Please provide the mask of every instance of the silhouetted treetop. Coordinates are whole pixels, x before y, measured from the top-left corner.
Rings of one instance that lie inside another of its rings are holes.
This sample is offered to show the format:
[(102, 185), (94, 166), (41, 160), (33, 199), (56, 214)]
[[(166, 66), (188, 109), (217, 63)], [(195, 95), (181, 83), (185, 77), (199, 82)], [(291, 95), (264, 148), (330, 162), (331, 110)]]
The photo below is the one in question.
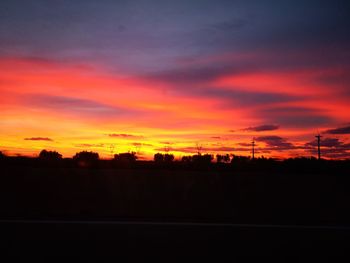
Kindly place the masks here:
[(195, 154), (197, 155), (187, 156), (183, 156), (182, 158), (182, 162), (193, 163), (197, 165), (207, 165), (211, 163), (211, 162), (214, 158), (214, 156), (209, 154), (203, 154), (205, 155), (199, 154)]
[(56, 151), (48, 151), (44, 149), (44, 150), (41, 151), (39, 155), (39, 158), (43, 160), (58, 160), (62, 159), (62, 155)]
[(231, 163), (236, 164), (248, 163), (251, 159), (251, 157), (247, 156), (249, 157), (245, 156), (241, 156), (233, 155), (233, 158), (231, 159)]
[(81, 151), (83, 152), (76, 153), (74, 157), (73, 155), (73, 160), (77, 162), (77, 164), (81, 167), (93, 167), (98, 165), (99, 158), (99, 154), (95, 152), (90, 151)]
[(174, 161), (174, 157), (175, 158), (173, 154), (165, 154), (164, 157), (164, 161), (166, 162), (170, 162)]
[(156, 163), (160, 163), (164, 161), (164, 155), (160, 153), (156, 153), (154, 156), (154, 160)]
[(154, 155), (154, 160), (156, 163), (160, 163), (164, 162), (168, 163), (174, 161), (174, 155), (172, 154), (167, 154), (169, 153), (164, 154), (160, 153), (158, 153)]
[(136, 161), (137, 159), (136, 152), (126, 152), (128, 153), (123, 153), (115, 154), (114, 156), (114, 160), (118, 162), (127, 163), (132, 163)]
[(99, 158), (99, 154), (95, 152), (89, 151), (81, 151), (83, 152), (76, 153), (73, 157), (74, 160), (98, 160)]
[(194, 155), (192, 156), (192, 160), (194, 163), (203, 164), (210, 164), (213, 159), (214, 159), (213, 155), (207, 154), (203, 154), (205, 155), (197, 154), (199, 155)]
[(230, 162), (230, 156), (229, 154), (223, 155), (217, 154), (216, 157), (217, 163), (221, 163), (222, 162), (226, 163)]

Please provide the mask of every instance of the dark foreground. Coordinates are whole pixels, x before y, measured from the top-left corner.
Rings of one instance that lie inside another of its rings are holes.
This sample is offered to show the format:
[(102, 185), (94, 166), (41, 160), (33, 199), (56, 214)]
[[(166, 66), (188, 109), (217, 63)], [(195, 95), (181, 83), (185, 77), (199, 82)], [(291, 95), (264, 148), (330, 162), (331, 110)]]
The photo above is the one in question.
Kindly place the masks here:
[(220, 260), (254, 256), (270, 256), (285, 259), (293, 256), (303, 260), (305, 252), (310, 259), (326, 257), (346, 256), (350, 248), (350, 179), (346, 172), (342, 174), (308, 173), (242, 172), (211, 170), (115, 169), (95, 169), (44, 167), (12, 167), (5, 168), (0, 177), (0, 233), (2, 256), (25, 261), (29, 258), (51, 260), (68, 257), (71, 253), (73, 258), (100, 261), (111, 257), (115, 259), (122, 257), (133, 261), (150, 257), (159, 257), (166, 261), (183, 259), (189, 255), (194, 259)]
[(251, 224), (350, 226), (350, 175), (300, 174), (287, 174), (259, 172), (249, 173), (235, 173), (224, 171), (210, 171), (115, 169), (46, 168), (13, 167), (0, 176), (0, 219), (31, 219), (49, 220), (53, 219), (76, 220), (118, 220), (174, 222), (201, 222)]
[(183, 223), (111, 222), (83, 221), (18, 221), (6, 222), (2, 221), (0, 225), (1, 239), (3, 243), (1, 256), (7, 259), (26, 262), (30, 259), (51, 261), (67, 259), (72, 260), (84, 260), (100, 262), (108, 261), (112, 259), (135, 262), (136, 260), (159, 259), (168, 262), (176, 262), (184, 260), (208, 260), (216, 262), (255, 257), (272, 257), (284, 261), (327, 259), (334, 261), (335, 258), (347, 258), (349, 253), (349, 247), (350, 229), (342, 227), (326, 227), (251, 225)]

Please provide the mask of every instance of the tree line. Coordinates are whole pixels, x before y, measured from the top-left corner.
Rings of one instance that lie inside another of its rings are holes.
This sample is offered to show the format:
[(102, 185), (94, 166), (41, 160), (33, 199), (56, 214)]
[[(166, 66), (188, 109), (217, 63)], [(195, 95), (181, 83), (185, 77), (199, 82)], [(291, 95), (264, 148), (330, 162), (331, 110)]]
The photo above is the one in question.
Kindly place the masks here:
[(317, 173), (340, 174), (350, 174), (350, 160), (327, 160), (323, 159), (300, 157), (281, 160), (270, 158), (266, 158), (262, 156), (258, 158), (253, 158), (249, 156), (242, 156), (231, 154), (220, 155), (202, 154), (200, 153), (192, 155), (184, 156), (179, 160), (175, 160), (174, 155), (169, 153), (158, 153), (154, 154), (153, 161), (140, 160), (135, 152), (130, 152), (115, 154), (111, 160), (101, 159), (97, 152), (87, 151), (82, 151), (77, 153), (71, 158), (63, 158), (61, 154), (56, 151), (42, 150), (37, 158), (33, 158), (20, 156), (13, 157), (7, 156), (0, 152), (0, 166), (5, 167), (27, 166), (44, 167), (56, 167), (103, 168), (121, 168), (144, 169), (154, 169), (152, 168), (187, 170), (200, 170), (211, 171), (220, 170), (233, 172), (238, 171), (272, 173), (276, 172), (281, 173), (311, 174), (317, 172)]
[[(215, 156), (211, 154), (203, 154), (199, 153), (192, 155), (184, 156), (178, 161), (185, 163), (200, 163), (207, 164), (211, 163), (215, 158), (217, 163), (228, 163), (236, 161), (250, 160), (250, 157), (238, 156), (232, 154), (228, 154), (222, 155), (218, 154)], [(83, 166), (89, 163), (93, 163), (99, 161), (100, 157), (97, 152), (89, 151), (82, 151), (75, 154), (71, 159)], [(132, 163), (137, 161), (138, 159), (136, 152), (126, 152), (124, 153), (114, 154), (112, 160), (117, 162), (128, 163)], [(55, 161), (62, 160), (63, 156), (58, 152), (44, 149), (39, 153), (38, 158), (43, 161)], [(166, 153), (164, 154), (159, 152), (153, 155), (153, 161), (158, 164), (162, 163), (167, 164), (174, 162), (175, 158), (174, 154)], [(0, 158), (4, 158), (7, 156), (0, 151)]]
[[(214, 160), (214, 155), (209, 154), (205, 154), (197, 153), (199, 154), (184, 156), (181, 158), (181, 162), (190, 163), (188, 162), (199, 163), (210, 163)], [(75, 154), (72, 159), (78, 162), (94, 162), (99, 160), (99, 155), (97, 152), (87, 151), (83, 151)], [(125, 153), (114, 154), (113, 160), (120, 162), (135, 162), (138, 158), (135, 152), (127, 152)], [(217, 154), (216, 157), (216, 163), (228, 163), (234, 160), (250, 160), (250, 157), (236, 156), (232, 154), (227, 154), (223, 155)], [(153, 161), (156, 163), (170, 163), (176, 160), (174, 154), (164, 153), (159, 153), (154, 154)], [(39, 155), (39, 159), (46, 160), (58, 160), (62, 159), (62, 155), (56, 151), (42, 150)]]

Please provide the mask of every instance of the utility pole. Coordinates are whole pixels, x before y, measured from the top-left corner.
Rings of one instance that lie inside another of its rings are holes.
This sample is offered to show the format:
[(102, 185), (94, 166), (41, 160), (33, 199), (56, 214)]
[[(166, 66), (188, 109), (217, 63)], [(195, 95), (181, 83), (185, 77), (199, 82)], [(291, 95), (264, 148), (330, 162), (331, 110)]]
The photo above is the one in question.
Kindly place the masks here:
[(323, 137), (319, 134), (316, 136), (315, 136), (317, 139), (318, 153), (318, 160), (322, 159), (321, 158), (321, 152), (320, 145), (321, 137)]
[(254, 157), (255, 151), (255, 141), (253, 137), (252, 144), (252, 160), (254, 160), (255, 156)]

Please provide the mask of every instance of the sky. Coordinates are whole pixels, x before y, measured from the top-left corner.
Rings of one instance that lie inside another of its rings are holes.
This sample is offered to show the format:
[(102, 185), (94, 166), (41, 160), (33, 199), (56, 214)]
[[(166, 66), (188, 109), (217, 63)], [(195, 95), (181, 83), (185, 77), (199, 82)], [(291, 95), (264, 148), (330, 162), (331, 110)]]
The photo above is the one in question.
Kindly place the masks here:
[(52, 0), (1, 0), (0, 6), (0, 149), (4, 154), (35, 156), (43, 149), (59, 151), (65, 158), (83, 150), (96, 151), (105, 159), (121, 152), (136, 151), (140, 159), (151, 159), (156, 152), (172, 152), (176, 158), (197, 153), (251, 155), (251, 140), (256, 140), (256, 156), (282, 158), (316, 156), (316, 134), (321, 133), (322, 154), (326, 158), (350, 158), (350, 5), (348, 0), (312, 1), (205, 0), (197, 1), (179, 0), (175, 1)]

